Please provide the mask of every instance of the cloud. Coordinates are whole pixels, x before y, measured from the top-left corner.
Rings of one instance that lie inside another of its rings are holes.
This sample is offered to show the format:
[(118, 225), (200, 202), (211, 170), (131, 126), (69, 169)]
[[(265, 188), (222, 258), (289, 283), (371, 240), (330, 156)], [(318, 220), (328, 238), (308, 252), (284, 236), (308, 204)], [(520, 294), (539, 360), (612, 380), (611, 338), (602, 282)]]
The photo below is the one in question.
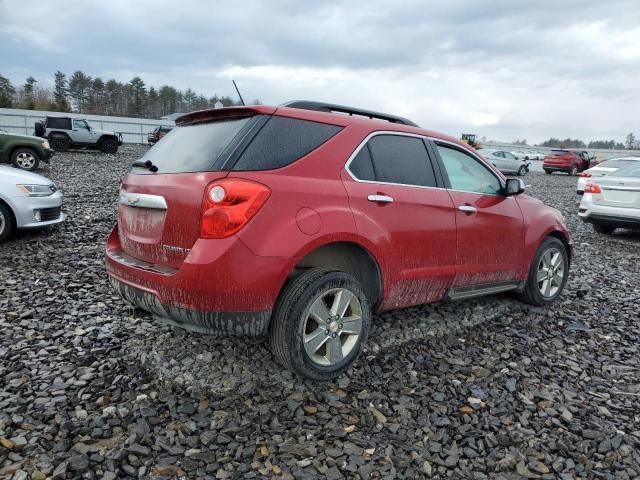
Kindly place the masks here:
[(541, 0), (532, 2), (451, 0), (447, 2), (409, 0), (394, 2), (380, 0), (304, 2), (290, 0), (222, 2), (183, 0), (178, 4), (167, 0), (131, 2), (123, 0), (85, 2), (78, 0), (31, 3), (14, 0), (0, 0), (0, 72), (22, 84), (25, 72), (49, 79), (58, 68), (70, 74), (79, 68), (92, 75), (126, 81), (138, 74), (150, 85), (169, 84), (207, 94), (234, 95), (230, 79), (236, 78), (245, 98), (259, 98), (266, 103), (278, 103), (292, 99), (316, 99), (393, 112), (413, 119), (423, 126), (456, 135), (463, 131), (475, 131), (478, 135), (507, 140), (522, 138), (539, 141), (550, 136), (577, 136), (586, 139), (611, 137), (621, 140), (627, 132), (638, 128), (637, 113), (640, 107), (636, 84), (640, 74), (640, 13), (635, 0), (601, 2), (594, 0)]

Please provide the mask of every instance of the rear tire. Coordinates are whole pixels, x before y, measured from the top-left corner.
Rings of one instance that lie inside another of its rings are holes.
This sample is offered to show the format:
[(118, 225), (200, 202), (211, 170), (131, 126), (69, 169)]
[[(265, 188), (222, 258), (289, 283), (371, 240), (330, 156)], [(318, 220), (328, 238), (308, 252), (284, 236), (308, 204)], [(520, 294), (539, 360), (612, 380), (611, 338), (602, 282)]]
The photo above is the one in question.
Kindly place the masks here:
[(56, 136), (50, 139), (50, 144), (53, 150), (60, 152), (65, 152), (69, 150), (70, 145), (69, 138), (62, 136)]
[(0, 243), (9, 237), (14, 233), (16, 227), (14, 218), (13, 214), (7, 205), (0, 201)]
[(23, 147), (18, 149), (14, 150), (11, 156), (11, 161), (14, 167), (20, 169), (27, 171), (33, 171), (37, 169), (39, 165), (40, 159), (36, 151), (30, 148)]
[(117, 153), (118, 149), (118, 145), (117, 141), (113, 139), (108, 138), (103, 140), (102, 140), (100, 144), (100, 150), (104, 153), (110, 154), (114, 154)]
[(307, 378), (322, 381), (334, 379), (347, 370), (360, 353), (368, 335), (371, 321), (371, 308), (359, 281), (351, 275), (343, 272), (312, 268), (293, 278), (286, 284), (279, 297), (271, 319), (270, 330), (270, 342), (272, 351), (277, 361), (291, 371)]
[(593, 224), (593, 227), (594, 231), (600, 234), (612, 234), (616, 229), (616, 227), (612, 227), (607, 225), (597, 224)]
[(545, 174), (550, 174), (553, 172), (551, 171), (546, 169), (544, 170)]
[(555, 302), (562, 292), (567, 282), (569, 271), (569, 259), (567, 249), (562, 241), (554, 237), (547, 237), (539, 247), (533, 259), (526, 282), (524, 290), (520, 294), (520, 299), (525, 302), (537, 306), (546, 306)]

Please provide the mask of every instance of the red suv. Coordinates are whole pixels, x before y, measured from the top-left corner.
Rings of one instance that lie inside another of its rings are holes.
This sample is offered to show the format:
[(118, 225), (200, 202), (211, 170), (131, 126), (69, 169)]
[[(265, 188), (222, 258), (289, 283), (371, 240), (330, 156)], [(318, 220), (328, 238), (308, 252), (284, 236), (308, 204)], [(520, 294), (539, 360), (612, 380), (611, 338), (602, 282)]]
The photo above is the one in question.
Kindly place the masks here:
[(566, 149), (554, 149), (544, 158), (543, 167), (545, 173), (550, 174), (556, 171), (568, 173), (569, 175), (574, 176), (578, 173), (583, 171), (595, 165), (595, 156), (586, 150)]
[(544, 307), (557, 299), (567, 281), (571, 252), (571, 240), (560, 212), (525, 194), (522, 180), (505, 178), (467, 145), (447, 136), (422, 129), (400, 117), (315, 102), (295, 102), (279, 107), (259, 106), (222, 108), (191, 113), (178, 118), (176, 129), (135, 163), (121, 185), (118, 220), (106, 244), (106, 266), (110, 281), (123, 298), (168, 323), (199, 332), (270, 337), (273, 354), (287, 368), (313, 379), (331, 379), (346, 369), (362, 351), (374, 313), (448, 298), (457, 299), (515, 290), (527, 302)]

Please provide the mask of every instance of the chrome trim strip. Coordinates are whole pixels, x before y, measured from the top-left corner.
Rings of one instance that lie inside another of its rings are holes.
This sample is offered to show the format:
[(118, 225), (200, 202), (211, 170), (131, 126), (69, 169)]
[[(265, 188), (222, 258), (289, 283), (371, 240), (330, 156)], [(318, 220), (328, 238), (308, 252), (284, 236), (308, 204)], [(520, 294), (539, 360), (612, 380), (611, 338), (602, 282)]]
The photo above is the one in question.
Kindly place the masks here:
[(166, 200), (162, 196), (130, 192), (120, 192), (120, 196), (119, 203), (127, 206), (154, 209), (167, 210), (167, 205)]
[(476, 285), (451, 288), (446, 295), (452, 300), (457, 300), (493, 294), (522, 288), (524, 282), (515, 280), (517, 281), (507, 281)]
[[(357, 178), (349, 168), (353, 160), (370, 139), (378, 135), (392, 135), (412, 137), (445, 143), (460, 148), (460, 146), (452, 142), (431, 137), (424, 135), (415, 134), (411, 133), (394, 131), (382, 131), (374, 131), (367, 135), (348, 158), (344, 166), (345, 170), (354, 181), (360, 183), (366, 183), (376, 185), (386, 185), (408, 187), (426, 189), (444, 190), (448, 191), (466, 193), (484, 196), (486, 195), (502, 197), (506, 199), (511, 197), (505, 197), (504, 195), (466, 191), (439, 187), (403, 184), (398, 183), (363, 180)], [(497, 175), (496, 177), (504, 189), (505, 187), (504, 183)], [(486, 163), (476, 155), (485, 165)], [(491, 173), (495, 176), (494, 172)]]

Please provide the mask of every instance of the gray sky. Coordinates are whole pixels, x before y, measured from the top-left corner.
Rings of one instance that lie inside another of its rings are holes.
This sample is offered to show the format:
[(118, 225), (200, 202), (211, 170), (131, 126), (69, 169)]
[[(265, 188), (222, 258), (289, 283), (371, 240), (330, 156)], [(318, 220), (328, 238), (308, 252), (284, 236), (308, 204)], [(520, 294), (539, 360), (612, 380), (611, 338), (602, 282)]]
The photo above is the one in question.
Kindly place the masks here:
[(386, 111), (411, 118), (422, 126), (457, 136), (463, 131), (508, 141), (520, 138), (538, 142), (551, 136), (622, 140), (630, 130), (640, 134), (640, 7), (637, 0), (475, 1), (471, 0), (407, 1), (372, 0), (364, 1), (195, 1), (62, 0), (50, 1), (0, 0), (0, 72), (19, 85), (31, 74), (43, 84), (51, 83), (58, 68), (69, 75), (79, 69), (90, 75), (127, 81), (138, 74), (149, 85), (169, 84), (182, 89), (189, 87), (206, 95), (234, 95), (230, 78), (236, 78), (245, 99), (259, 98), (268, 105), (295, 99), (321, 100)]

